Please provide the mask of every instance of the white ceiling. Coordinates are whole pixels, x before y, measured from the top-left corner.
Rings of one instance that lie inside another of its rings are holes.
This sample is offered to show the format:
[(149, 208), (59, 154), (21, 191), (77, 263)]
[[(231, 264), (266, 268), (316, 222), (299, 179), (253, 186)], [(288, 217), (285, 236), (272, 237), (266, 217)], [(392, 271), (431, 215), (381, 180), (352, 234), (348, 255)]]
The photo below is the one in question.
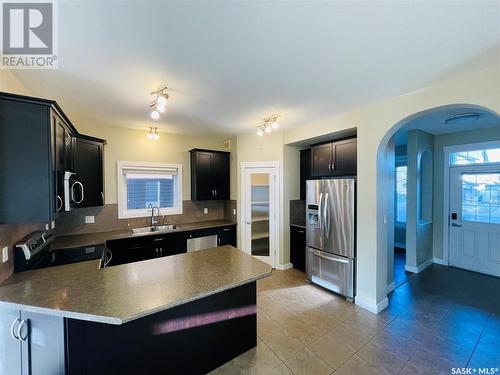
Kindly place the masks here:
[(56, 99), (74, 121), (105, 125), (144, 128), (153, 122), (148, 115), (149, 91), (169, 83), (171, 97), (167, 111), (159, 122), (160, 130), (188, 134), (233, 134), (255, 130), (255, 126), (266, 114), (281, 113), (280, 123), (285, 127), (301, 125), (374, 101), (415, 90), (466, 67), (479, 56), (489, 56), (499, 60), (500, 30), (500, 1), (362, 2), (335, 1), (246, 2), (88, 1), (63, 1), (59, 2), (59, 69), (52, 71), (16, 71), (16, 75), (34, 95)]

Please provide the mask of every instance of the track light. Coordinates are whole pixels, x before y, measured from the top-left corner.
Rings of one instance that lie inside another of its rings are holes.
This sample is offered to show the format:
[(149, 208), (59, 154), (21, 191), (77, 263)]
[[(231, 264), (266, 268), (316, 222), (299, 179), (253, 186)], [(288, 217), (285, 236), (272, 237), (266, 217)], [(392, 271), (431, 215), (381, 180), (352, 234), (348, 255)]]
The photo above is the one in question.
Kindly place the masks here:
[(153, 126), (150, 126), (149, 129), (148, 136), (147, 134), (148, 139), (155, 140), (159, 140), (160, 138), (159, 134), (158, 133), (158, 128)]
[(276, 115), (273, 115), (263, 119), (262, 123), (260, 123), (257, 127), (257, 133), (260, 137), (261, 136), (265, 133), (269, 133), (273, 130), (277, 130), (279, 126), (277, 120), (277, 118), (281, 115), (277, 114), (274, 114)]
[(152, 110), (150, 115), (152, 119), (157, 120), (160, 118), (160, 113), (164, 113), (166, 110), (167, 99), (169, 98), (169, 94), (166, 92), (167, 88), (167, 85), (165, 85), (158, 90), (151, 93), (151, 96), (153, 100), (150, 104), (150, 107)]

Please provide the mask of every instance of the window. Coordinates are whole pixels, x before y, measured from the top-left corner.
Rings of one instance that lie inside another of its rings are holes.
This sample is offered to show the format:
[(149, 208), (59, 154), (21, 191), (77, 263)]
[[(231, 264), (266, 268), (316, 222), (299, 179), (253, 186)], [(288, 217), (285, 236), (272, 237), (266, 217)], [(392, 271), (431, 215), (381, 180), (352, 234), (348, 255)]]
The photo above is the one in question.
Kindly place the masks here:
[(396, 166), (396, 223), (405, 224), (406, 222), (406, 217), (407, 195), (407, 165)]
[(153, 207), (159, 207), (161, 215), (170, 214), (178, 214), (182, 213), (182, 165), (133, 162), (127, 162), (119, 161), (117, 165), (118, 189), (118, 218), (124, 218), (141, 217), (150, 216)]
[(461, 220), (468, 221), (500, 224), (500, 173), (468, 173), (462, 175), (462, 205)]
[(471, 151), (455, 152), (450, 154), (450, 165), (460, 165), (475, 164), (496, 163), (500, 162), (500, 148), (494, 148), (492, 149), (487, 149)]

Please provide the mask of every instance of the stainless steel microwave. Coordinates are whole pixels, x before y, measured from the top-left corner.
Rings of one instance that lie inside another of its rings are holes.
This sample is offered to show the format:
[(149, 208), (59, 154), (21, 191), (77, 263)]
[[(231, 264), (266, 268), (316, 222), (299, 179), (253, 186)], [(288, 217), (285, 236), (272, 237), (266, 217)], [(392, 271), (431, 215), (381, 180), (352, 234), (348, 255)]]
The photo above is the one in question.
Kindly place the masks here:
[(78, 178), (78, 175), (72, 172), (66, 171), (64, 174), (64, 210), (69, 211), (74, 208), (76, 208), (79, 204), (83, 202), (84, 198), (84, 186)]

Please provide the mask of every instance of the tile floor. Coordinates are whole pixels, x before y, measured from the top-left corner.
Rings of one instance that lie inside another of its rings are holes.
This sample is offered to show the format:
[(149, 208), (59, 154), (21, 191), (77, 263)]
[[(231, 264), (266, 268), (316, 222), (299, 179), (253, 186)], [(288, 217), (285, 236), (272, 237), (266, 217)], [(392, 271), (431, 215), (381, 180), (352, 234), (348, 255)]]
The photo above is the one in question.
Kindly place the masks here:
[(485, 367), (500, 368), (500, 279), (453, 268), (434, 265), (397, 288), (391, 295), (389, 308), (376, 316), (323, 289), (305, 282), (303, 273), (296, 270), (274, 271), (272, 277), (258, 281), (258, 343), (256, 347), (213, 371), (212, 374), (293, 374), (297, 375), (334, 374), (451, 374), (451, 367)]
[(414, 275), (414, 274), (405, 270), (406, 257), (406, 253), (405, 249), (396, 247), (394, 249), (394, 282), (396, 287), (401, 285)]

